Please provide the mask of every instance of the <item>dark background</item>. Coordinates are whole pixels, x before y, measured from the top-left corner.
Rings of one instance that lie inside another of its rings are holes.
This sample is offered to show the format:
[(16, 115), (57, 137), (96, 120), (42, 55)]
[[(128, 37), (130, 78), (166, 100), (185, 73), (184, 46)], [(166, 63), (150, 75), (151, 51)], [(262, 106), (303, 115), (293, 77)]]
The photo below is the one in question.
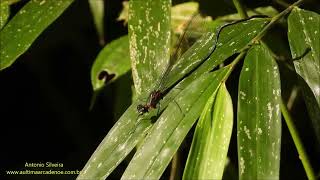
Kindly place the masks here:
[[(1, 173), (3, 176), (5, 170), (25, 170), (24, 163), (53, 162), (59, 162), (64, 164), (63, 170), (81, 170), (95, 149), (102, 140), (122, 112), (126, 107), (115, 109), (114, 102), (118, 92), (119, 84), (126, 83), (129, 88), (132, 84), (129, 75), (110, 85), (104, 89), (92, 111), (88, 111), (92, 90), (90, 79), (90, 71), (94, 60), (101, 49), (95, 30), (87, 1), (83, 0), (77, 0), (48, 28), (40, 36), (33, 44), (31, 48), (24, 54), (10, 67), (0, 72), (0, 99), (1, 139), (0, 158)], [(306, 179), (304, 171), (285, 123), (283, 123), (283, 130), (280, 178)], [(305, 105), (300, 94), (297, 100), (293, 110), (297, 125), (316, 172), (319, 172), (319, 147), (317, 147), (311, 124), (309, 123)], [(114, 39), (127, 33), (126, 27), (116, 20), (122, 8), (121, 1), (107, 1), (105, 8), (105, 34), (107, 43)], [(202, 0), (201, 5), (202, 11), (214, 17), (235, 12), (231, 1), (213, 2), (209, 0)], [(21, 175), (17, 176), (6, 176), (5, 179), (75, 179), (76, 176), (40, 176)], [(237, 82), (240, 70), (240, 65), (228, 81), (228, 87), (235, 103), (237, 98)], [(234, 132), (229, 152), (229, 156), (233, 168), (227, 170), (237, 172), (236, 134)], [(109, 178), (118, 180), (128, 161), (124, 161)], [(188, 142), (192, 139), (192, 134), (189, 134), (184, 146), (181, 150), (183, 159), (188, 154)], [(262, 5), (268, 5), (272, 1), (256, 1), (254, 5), (248, 0), (246, 5), (253, 8)], [(304, 8), (319, 12), (319, 6), (316, 1), (307, 4)], [(12, 8), (13, 15), (23, 6), (24, 2), (16, 4)], [(128, 97), (126, 102), (130, 102), (130, 94), (120, 95)], [(281, 11), (281, 6), (271, 3)], [(286, 39), (286, 34), (280, 34), (281, 38)], [(282, 72), (282, 77), (291, 76)], [(167, 171), (162, 178), (167, 179)], [(285, 81), (283, 86), (289, 86)], [(183, 1), (174, 1), (175, 4)], [(277, 33), (276, 29), (273, 33)]]

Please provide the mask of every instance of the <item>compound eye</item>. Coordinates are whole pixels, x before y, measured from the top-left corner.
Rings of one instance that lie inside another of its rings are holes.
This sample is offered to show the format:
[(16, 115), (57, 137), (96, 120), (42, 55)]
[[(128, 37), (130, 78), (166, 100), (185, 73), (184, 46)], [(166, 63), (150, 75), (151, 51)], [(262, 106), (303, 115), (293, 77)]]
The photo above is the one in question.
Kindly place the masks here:
[(137, 111), (141, 111), (139, 110), (143, 109), (144, 106), (140, 104), (140, 105), (137, 106)]
[(148, 110), (145, 106), (140, 104), (140, 105), (137, 106), (137, 110), (140, 115), (144, 114), (144, 113), (148, 112)]

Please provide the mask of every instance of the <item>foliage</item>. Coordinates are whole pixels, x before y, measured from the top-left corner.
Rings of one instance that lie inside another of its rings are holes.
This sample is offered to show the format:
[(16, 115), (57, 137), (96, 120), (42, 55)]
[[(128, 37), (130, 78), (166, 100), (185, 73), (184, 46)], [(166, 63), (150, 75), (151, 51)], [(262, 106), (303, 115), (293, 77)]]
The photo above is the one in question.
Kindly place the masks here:
[[(221, 179), (226, 171), (228, 151), (232, 135), (232, 130), (236, 131), (239, 174), (239, 179), (279, 179), (282, 130), (281, 117), (282, 112), (300, 156), (308, 178), (315, 179), (315, 174), (309, 161), (289, 112), (283, 101), (287, 89), (282, 89), (281, 84), (287, 80), (279, 76), (283, 68), (293, 70), (298, 81), (292, 85), (301, 86), (310, 117), (309, 121), (313, 123), (314, 132), (320, 143), (320, 44), (320, 17), (317, 13), (299, 8), (301, 0), (279, 11), (270, 6), (246, 11), (238, 1), (233, 0), (239, 14), (229, 14), (214, 19), (209, 17), (193, 16), (199, 12), (199, 4), (193, 2), (180, 4), (173, 6), (171, 0), (131, 0), (128, 5), (124, 3), (125, 7), (119, 18), (128, 23), (128, 35), (123, 36), (105, 45), (99, 53), (91, 68), (91, 81), (94, 91), (92, 106), (98, 93), (103, 91), (105, 86), (120, 79), (131, 70), (134, 84), (134, 92), (136, 96), (131, 104), (108, 133), (86, 164), (77, 179), (106, 179), (122, 161), (136, 148), (135, 152), (121, 179), (160, 179), (172, 160), (171, 177), (187, 179)], [(10, 7), (14, 1), (5, 0), (0, 2), (0, 69), (9, 68), (31, 46), (38, 36), (67, 9), (74, 0), (30, 0), (10, 19)], [(264, 39), (271, 31), (272, 26), (288, 24), (287, 29), (282, 27), (282, 31), (287, 32), (292, 57), (279, 58), (286, 52), (273, 51), (274, 46), (286, 46), (281, 40), (280, 45), (273, 42), (277, 37), (271, 35), (271, 39)], [(89, 2), (100, 44), (104, 46), (104, 2), (89, 0)], [(189, 132), (193, 137), (188, 156), (182, 177), (176, 174), (175, 160)], [(229, 93), (228, 81), (240, 64), (241, 74), (237, 79), (238, 86), (238, 99), (232, 99)], [(153, 99), (149, 94), (155, 90), (161, 91), (160, 99)], [(137, 105), (144, 105), (148, 112), (143, 114), (137, 111)], [(156, 108), (149, 104), (150, 100), (156, 100)], [(195, 132), (191, 131), (195, 125)]]

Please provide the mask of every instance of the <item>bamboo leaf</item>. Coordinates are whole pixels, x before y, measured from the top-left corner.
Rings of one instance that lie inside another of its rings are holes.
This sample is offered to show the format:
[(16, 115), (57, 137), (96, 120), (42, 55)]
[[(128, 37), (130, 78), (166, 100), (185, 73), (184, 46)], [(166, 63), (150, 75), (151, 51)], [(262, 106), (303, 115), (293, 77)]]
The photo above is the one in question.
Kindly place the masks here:
[[(303, 89), (303, 93), (307, 106), (317, 137), (320, 143), (320, 40), (320, 17), (317, 13), (309, 11), (304, 10), (299, 8), (295, 8), (291, 13), (288, 18), (288, 36), (291, 52), (293, 58), (301, 57), (294, 61), (294, 65), (296, 72), (300, 75), (299, 79), (306, 81), (300, 83)], [(309, 48), (310, 52), (306, 52)]]
[(222, 179), (222, 177), (227, 158), (227, 154), (230, 141), (231, 137), (233, 121), (233, 112), (232, 101), (230, 96), (226, 88), (225, 84), (222, 84), (217, 94), (214, 92), (208, 101), (203, 111), (197, 124), (188, 158), (184, 172), (183, 179)]
[[(196, 68), (195, 72), (190, 75), (185, 82), (189, 83), (203, 73), (211, 70), (221, 63), (226, 59), (231, 56), (241, 51), (265, 26), (270, 20), (263, 18), (255, 18), (244, 22), (240, 22), (226, 27), (221, 31), (218, 41), (216, 42), (216, 28), (211, 28), (208, 33), (204, 34), (191, 48), (186, 51), (172, 68), (168, 76), (168, 81), (164, 82), (164, 87), (170, 87), (183, 77), (191, 72)], [(217, 46), (214, 52), (210, 55), (215, 45)], [(211, 56), (206, 59), (209, 55)]]
[[(89, 160), (79, 176), (78, 179), (97, 179), (107, 177), (120, 163), (144, 136), (152, 125), (149, 119), (157, 113), (152, 112), (146, 117), (142, 117), (138, 118), (137, 110), (136, 109), (137, 105), (141, 103), (140, 100), (134, 102), (121, 117), (107, 135)], [(202, 66), (191, 74), (176, 86), (178, 89), (172, 89), (164, 98), (161, 102), (160, 111), (161, 113), (175, 97), (180, 93), (180, 89), (184, 89), (191, 83), (200, 77), (202, 74), (207, 72), (218, 64), (216, 61), (222, 61), (235, 53), (234, 47), (226, 43), (216, 48), (216, 52), (212, 54), (213, 58), (208, 59)], [(240, 26), (235, 26), (235, 29), (226, 28), (227, 33), (223, 35), (226, 40), (228, 34), (232, 31), (242, 34), (243, 39), (238, 40), (241, 42), (239, 46), (235, 42), (235, 46), (242, 49), (246, 44), (250, 42), (252, 37), (247, 38), (247, 33), (253, 33), (255, 36), (258, 32), (268, 21), (264, 19), (253, 19)], [(196, 56), (200, 57), (205, 55), (208, 51), (208, 49), (200, 50), (210, 47), (209, 41), (202, 40), (190, 48), (189, 53), (194, 55), (188, 57), (186, 54), (183, 61), (192, 62), (192, 58)], [(146, 97), (144, 96), (138, 96), (138, 100)], [(218, 53), (226, 53), (224, 54), (215, 54)], [(182, 69), (175, 69), (179, 71)], [(233, 36), (237, 36), (234, 33)]]
[(3, 28), (6, 23), (8, 19), (10, 14), (9, 3), (6, 1), (1, 1), (0, 4), (0, 31)]
[(170, 55), (170, 38), (171, 34), (170, 29), (170, 18), (171, 0), (148, 0), (144, 1), (138, 0), (133, 0), (129, 2), (129, 23), (130, 55), (132, 63), (132, 73), (136, 91), (138, 95), (144, 94), (150, 90), (162, 74), (167, 65)]
[(142, 144), (131, 161), (121, 179), (159, 179), (183, 140), (199, 116), (205, 104), (207, 99), (211, 96), (213, 92), (217, 91), (223, 79), (225, 79), (227, 73), (230, 69), (229, 66), (218, 71), (204, 74), (181, 92), (168, 106), (153, 126)]
[(77, 180), (83, 180), (92, 179), (103, 180), (107, 178), (110, 174), (121, 162), (132, 150), (137, 144), (137, 143), (143, 139), (151, 126), (151, 121), (147, 120), (142, 120), (138, 118), (138, 114), (136, 110), (137, 102), (134, 102), (119, 119), (112, 129), (111, 129), (92, 155), (79, 175), (78, 174)]
[(40, 34), (56, 19), (60, 16), (73, 1), (74, 0), (31, 0), (26, 4), (0, 32), (0, 70), (8, 67), (22, 54), (26, 51)]
[(280, 105), (281, 95), (279, 74), (277, 65), (275, 61), (272, 57), (268, 49), (265, 45), (254, 45), (249, 51), (244, 61), (244, 64), (240, 76), (238, 96), (238, 121), (237, 126), (239, 170), (239, 179), (279, 179), (281, 136), (281, 122)]
[(95, 26), (98, 33), (99, 38), (99, 42), (102, 46), (103, 45), (105, 44), (104, 37), (104, 2), (105, 4), (104, 0), (90, 0), (88, 1), (90, 6), (91, 12), (93, 16)]
[(309, 47), (311, 51), (300, 59), (293, 62), (297, 72), (307, 83), (311, 88), (318, 103), (318, 106), (320, 106), (320, 44), (319, 40), (320, 36), (320, 16), (313, 12), (295, 8), (290, 15), (288, 19), (288, 34), (289, 42), (293, 58), (299, 57), (304, 54)]
[(96, 59), (92, 67), (91, 72), (91, 80), (94, 92), (103, 88), (106, 84), (111, 82), (115, 80), (126, 73), (130, 70), (129, 47), (129, 43), (128, 36), (124, 36), (115, 40), (108, 44), (101, 50)]

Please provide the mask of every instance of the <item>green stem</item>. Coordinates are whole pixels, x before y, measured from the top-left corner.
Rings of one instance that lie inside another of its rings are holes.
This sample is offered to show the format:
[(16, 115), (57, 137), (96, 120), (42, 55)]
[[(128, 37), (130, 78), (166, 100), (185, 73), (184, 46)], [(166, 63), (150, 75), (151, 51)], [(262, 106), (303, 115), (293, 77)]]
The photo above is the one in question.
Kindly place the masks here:
[[(237, 57), (230, 65), (232, 67), (226, 76), (225, 80), (227, 79), (234, 68), (234, 67), (242, 58), (246, 53), (247, 49), (248, 49), (254, 44), (258, 43), (261, 39), (274, 24), (281, 18), (287, 14), (295, 7), (301, 4), (304, 0), (299, 0), (297, 1), (291, 5), (286, 9), (277, 15), (272, 18), (271, 19), (270, 23), (268, 23), (256, 37), (252, 39), (252, 41), (245, 46), (240, 52), (241, 52)], [(244, 12), (243, 8), (239, 8), (242, 6), (239, 6), (240, 4), (238, 0), (233, 0), (234, 3), (236, 7), (240, 7), (237, 9), (240, 15)]]
[(179, 149), (174, 156), (171, 162), (171, 170), (169, 180), (173, 180), (178, 179), (177, 176), (177, 172), (179, 164)]
[(246, 50), (243, 50), (235, 59), (230, 65), (227, 65), (231, 67), (222, 81), (223, 82), (225, 82), (226, 81), (233, 70), (238, 62), (246, 55)]
[(308, 178), (308, 179), (312, 180), (316, 179), (315, 176), (315, 174), (312, 168), (310, 163), (303, 145), (300, 138), (299, 137), (298, 133), (294, 124), (291, 116), (283, 102), (282, 100), (280, 106), (284, 118), (288, 128), (293, 140), (299, 155), (299, 157), (302, 163)]
[(233, 0), (233, 4), (234, 4), (238, 12), (238, 13), (242, 19), (248, 18), (248, 14), (246, 13), (245, 9), (241, 3), (240, 4), (240, 0)]
[(295, 7), (300, 5), (304, 0), (298, 0), (283, 11), (272, 18), (269, 24), (267, 24), (265, 28), (251, 41), (254, 43), (255, 43), (261, 39), (271, 27), (273, 27), (274, 24), (281, 18), (287, 14)]

